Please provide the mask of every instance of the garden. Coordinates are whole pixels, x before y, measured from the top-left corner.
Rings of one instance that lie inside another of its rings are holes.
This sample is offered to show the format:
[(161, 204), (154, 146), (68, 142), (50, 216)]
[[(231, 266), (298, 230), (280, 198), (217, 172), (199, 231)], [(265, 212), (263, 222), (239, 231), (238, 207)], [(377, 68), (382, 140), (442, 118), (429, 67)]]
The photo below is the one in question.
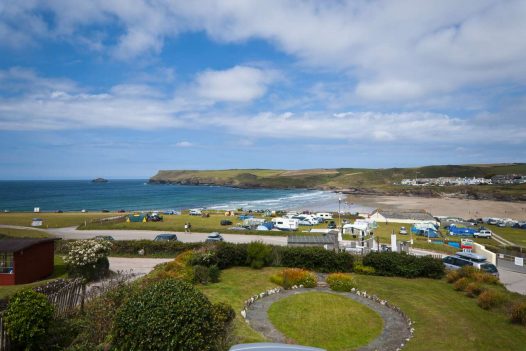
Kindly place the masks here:
[(73, 277), (96, 281), (102, 278), (113, 282), (99, 294), (94, 294), (80, 307), (63, 316), (58, 316), (44, 295), (29, 289), (22, 290), (11, 297), (3, 318), (11, 340), (18, 347), (29, 349), (109, 350), (227, 350), (232, 344), (272, 340), (268, 335), (260, 333), (252, 320), (254, 308), (259, 302), (268, 304), (268, 321), (286, 341), (321, 347), (330, 350), (347, 350), (378, 342), (384, 328), (389, 328), (382, 308), (387, 308), (400, 317), (403, 329), (411, 335), (403, 335), (404, 350), (493, 350), (497, 349), (520, 350), (526, 342), (526, 310), (524, 297), (509, 292), (493, 277), (478, 271), (445, 272), (441, 261), (430, 257), (418, 257), (395, 253), (372, 253), (362, 258), (317, 248), (275, 247), (256, 242), (249, 244), (223, 243), (180, 247), (174, 260), (158, 266), (148, 276), (129, 282), (109, 272), (105, 263), (112, 244), (97, 240), (70, 242), (63, 250), (69, 274)]

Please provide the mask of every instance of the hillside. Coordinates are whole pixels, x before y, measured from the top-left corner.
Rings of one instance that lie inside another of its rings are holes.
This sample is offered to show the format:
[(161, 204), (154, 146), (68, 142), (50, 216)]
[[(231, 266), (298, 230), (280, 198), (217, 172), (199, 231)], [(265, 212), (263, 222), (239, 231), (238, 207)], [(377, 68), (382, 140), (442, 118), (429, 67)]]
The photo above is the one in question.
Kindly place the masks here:
[(245, 169), (215, 170), (182, 170), (178, 171), (162, 170), (150, 179), (150, 183), (170, 184), (205, 185), (218, 185), (245, 188), (304, 188), (330, 190), (337, 190), (345, 193), (362, 194), (404, 195), (436, 197), (447, 196), (477, 199), (492, 199), (510, 201), (526, 201), (526, 185), (488, 185), (466, 186), (427, 186), (423, 187), (403, 186), (394, 184), (406, 178), (465, 177), (489, 177), (502, 174), (526, 174), (526, 164), (456, 165), (430, 166), (411, 168), (368, 169), (354, 168), (291, 170)]

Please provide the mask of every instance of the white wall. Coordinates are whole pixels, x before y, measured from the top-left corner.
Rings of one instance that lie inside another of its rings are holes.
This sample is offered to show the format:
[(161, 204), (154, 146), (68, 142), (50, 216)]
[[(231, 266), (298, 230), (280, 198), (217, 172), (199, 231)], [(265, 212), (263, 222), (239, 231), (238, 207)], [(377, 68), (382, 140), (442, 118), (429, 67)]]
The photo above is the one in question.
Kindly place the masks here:
[(495, 265), (497, 264), (496, 261), (497, 259), (496, 254), (486, 249), (485, 246), (477, 243), (473, 243), (473, 252), (480, 255), (486, 257), (487, 261)]

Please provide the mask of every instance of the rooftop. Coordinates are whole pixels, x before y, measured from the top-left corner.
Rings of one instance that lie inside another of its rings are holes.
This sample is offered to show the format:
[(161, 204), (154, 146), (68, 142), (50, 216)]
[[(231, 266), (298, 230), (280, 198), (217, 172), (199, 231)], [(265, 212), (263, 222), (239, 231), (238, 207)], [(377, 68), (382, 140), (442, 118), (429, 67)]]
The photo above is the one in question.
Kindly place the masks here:
[(61, 240), (58, 238), (38, 238), (33, 239), (27, 238), (20, 238), (16, 239), (4, 239), (0, 240), (0, 252), (17, 252), (38, 244), (57, 240)]
[(377, 211), (383, 216), (388, 219), (409, 219), (414, 220), (431, 221), (435, 221), (435, 219), (430, 213), (423, 211), (396, 211), (382, 210)]

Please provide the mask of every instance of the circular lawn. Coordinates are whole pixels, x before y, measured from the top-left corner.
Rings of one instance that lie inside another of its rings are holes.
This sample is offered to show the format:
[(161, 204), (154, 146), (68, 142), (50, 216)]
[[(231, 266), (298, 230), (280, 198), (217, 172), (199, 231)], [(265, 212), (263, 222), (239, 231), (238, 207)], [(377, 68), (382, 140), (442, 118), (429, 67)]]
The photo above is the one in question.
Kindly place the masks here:
[(286, 336), (299, 344), (324, 348), (330, 351), (347, 350), (363, 346), (368, 344), (381, 334), (383, 326), (383, 321), (379, 314), (367, 307), (349, 298), (331, 293), (311, 292), (288, 296), (272, 304), (269, 309), (268, 314), (270, 320), (275, 327)]

